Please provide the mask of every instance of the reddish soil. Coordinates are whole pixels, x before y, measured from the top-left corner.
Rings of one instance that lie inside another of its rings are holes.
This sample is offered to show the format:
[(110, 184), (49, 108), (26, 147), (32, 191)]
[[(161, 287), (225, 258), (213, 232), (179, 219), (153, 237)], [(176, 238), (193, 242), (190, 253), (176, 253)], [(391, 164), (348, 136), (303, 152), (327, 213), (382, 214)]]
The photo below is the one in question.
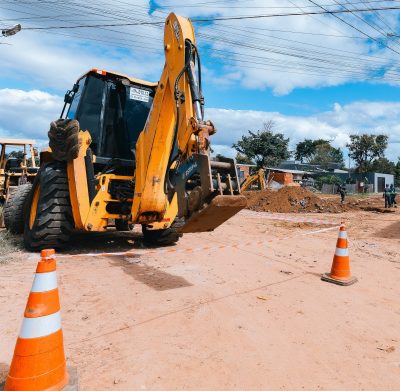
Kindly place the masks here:
[(322, 195), (314, 193), (300, 187), (284, 187), (277, 191), (272, 190), (254, 191), (249, 191), (244, 193), (248, 200), (248, 209), (256, 211), (286, 213), (292, 212), (299, 213), (303, 212), (326, 213), (339, 213), (354, 210), (366, 210), (380, 212), (390, 212), (394, 211), (382, 209), (383, 203), (381, 196), (377, 195), (363, 196), (347, 196), (344, 204), (340, 204), (340, 195)]
[[(392, 214), (379, 214), (362, 211), (352, 211), (336, 216), (348, 221), (352, 273), (358, 278), (359, 282), (346, 288), (321, 281), (320, 274), (330, 270), (338, 229), (326, 230), (327, 225), (301, 226), (297, 223), (265, 219), (245, 211), (231, 219), (213, 232), (197, 234), (185, 234), (174, 250), (210, 246), (200, 251), (163, 253), (131, 256), (91, 257), (84, 255), (91, 252), (132, 250), (141, 243), (141, 235), (135, 232), (129, 236), (111, 232), (103, 235), (84, 235), (75, 239), (73, 253), (81, 253), (73, 258), (68, 251), (57, 258), (57, 267), (65, 347), (68, 363), (78, 368), (81, 391), (110, 390), (114, 391), (149, 390), (162, 391), (243, 390), (260, 391), (335, 390), (400, 391), (400, 312), (399, 308), (400, 238), (400, 208)], [(8, 370), (38, 258), (37, 254), (18, 252), (0, 265), (0, 380)], [(332, 214), (306, 214), (301, 216), (323, 220), (332, 220)], [(234, 247), (219, 248), (225, 244), (238, 245)], [(247, 241), (260, 243), (245, 246)]]

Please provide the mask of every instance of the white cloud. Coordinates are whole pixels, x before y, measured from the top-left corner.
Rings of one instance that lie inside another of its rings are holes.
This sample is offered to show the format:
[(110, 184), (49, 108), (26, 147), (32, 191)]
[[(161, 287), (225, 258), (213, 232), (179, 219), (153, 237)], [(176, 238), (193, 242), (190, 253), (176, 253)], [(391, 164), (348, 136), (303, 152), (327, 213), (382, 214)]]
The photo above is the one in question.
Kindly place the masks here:
[(335, 104), (332, 110), (309, 116), (295, 116), (283, 115), (277, 112), (270, 112), (246, 110), (207, 109), (206, 118), (211, 118), (218, 130), (212, 141), (219, 146), (224, 146), (224, 152), (232, 156), (236, 153), (233, 149), (229, 150), (226, 148), (239, 140), (242, 135), (246, 134), (248, 130), (262, 129), (263, 123), (273, 119), (275, 126), (275, 131), (280, 132), (290, 139), (290, 146), (293, 150), (296, 143), (307, 138), (315, 139), (320, 138), (331, 140), (333, 145), (344, 149), (349, 139), (349, 135), (355, 133), (382, 133), (389, 136), (389, 144), (386, 155), (395, 162), (400, 155), (400, 103), (384, 102), (355, 102), (350, 104), (342, 106)]
[(19, 137), (34, 138), (41, 144), (47, 142), (47, 132), (51, 121), (59, 117), (62, 108), (63, 100), (61, 97), (37, 90), (27, 91), (11, 89), (0, 89), (0, 135), (10, 137)]
[[(231, 147), (232, 143), (237, 141), (249, 130), (262, 129), (263, 123), (272, 119), (275, 123), (275, 131), (280, 132), (291, 139), (291, 149), (298, 142), (306, 138), (316, 139), (321, 138), (332, 140), (334, 146), (344, 148), (349, 139), (349, 133), (383, 133), (389, 135), (389, 145), (386, 156), (395, 161), (400, 155), (400, 103), (390, 102), (355, 102), (344, 106), (335, 103), (332, 110), (309, 116), (290, 116), (275, 112), (244, 110), (233, 110), (210, 108), (206, 109), (206, 118), (212, 120), (218, 131), (212, 138), (214, 152), (233, 156), (235, 153)], [(9, 89), (0, 89), (0, 135), (4, 136), (36, 138), (41, 145), (47, 142), (47, 132), (51, 121), (58, 117), (61, 111), (63, 102), (63, 97), (36, 90), (28, 91)]]
[[(244, 88), (263, 90), (270, 87), (278, 95), (288, 94), (296, 88), (332, 86), (355, 81), (372, 81), (379, 72), (383, 83), (396, 84), (400, 78), (396, 75), (399, 70), (398, 55), (389, 50), (367, 40), (350, 38), (361, 34), (330, 15), (246, 19), (208, 24), (194, 23), (202, 56), (219, 64), (218, 69), (205, 73), (206, 83), (222, 86), (240, 85)], [(163, 26), (136, 26), (112, 27), (99, 29), (49, 30), (47, 34), (24, 30), (7, 40), (12, 46), (1, 45), (0, 65), (3, 77), (41, 89), (66, 90), (80, 74), (91, 68), (104, 68), (151, 80), (158, 80), (164, 62), (162, 46)], [(173, 1), (158, 1), (164, 8), (154, 11), (147, 0), (127, 0), (115, 3), (102, 0), (94, 0), (89, 3), (67, 2), (61, 7), (48, 2), (13, 4), (13, 8), (19, 12), (0, 9), (0, 20), (15, 18), (15, 22), (21, 21), (24, 26), (33, 26), (119, 23), (164, 20), (170, 10), (194, 18), (295, 12), (318, 10), (305, 0), (296, 0), (297, 9), (291, 2), (255, 0), (248, 2), (237, 0), (210, 2), (200, 7), (197, 0), (187, 0), (175, 6)], [(373, 36), (380, 36), (377, 32), (351, 14), (341, 16), (356, 27)], [(399, 21), (396, 12), (385, 12), (385, 19), (393, 31), (398, 31)], [(19, 20), (18, 18), (35, 14), (49, 17), (49, 20)], [(381, 23), (373, 13), (362, 15), (377, 23)], [(287, 33), (275, 30), (300, 31), (307, 34)], [(390, 5), (391, 1), (383, 1), (379, 5)], [(398, 49), (396, 45), (389, 40), (389, 44)]]
[[(361, 35), (329, 15), (241, 20), (205, 24), (195, 23), (195, 30), (203, 59), (208, 57), (208, 68), (204, 67), (204, 84), (225, 87), (232, 85), (261, 90), (270, 88), (277, 94), (286, 94), (296, 88), (332, 86), (356, 80), (373, 81), (373, 71), (379, 68), (384, 76), (380, 82), (397, 85), (399, 78), (392, 75), (400, 69), (395, 53), (364, 40), (344, 37)], [(31, 86), (32, 91), (0, 89), (0, 135), (33, 137), (46, 142), (49, 122), (58, 116), (62, 107), (62, 93), (73, 84), (77, 77), (91, 68), (108, 69), (151, 80), (159, 79), (164, 61), (162, 46), (163, 27), (133, 26), (117, 28), (52, 31), (47, 34), (24, 30), (4, 41), (13, 45), (1, 45), (0, 67), (2, 80), (22, 86)], [(344, 147), (351, 132), (383, 132), (391, 136), (387, 155), (394, 160), (400, 153), (400, 104), (391, 102), (356, 102), (343, 106), (335, 104), (330, 111), (308, 116), (289, 116), (274, 112), (208, 109), (207, 114), (220, 130), (213, 138), (215, 151), (229, 154), (231, 144), (249, 129), (259, 129), (266, 120), (274, 119), (277, 129), (292, 139), (292, 144), (306, 137), (333, 139), (335, 145)], [(12, 18), (26, 26), (110, 23), (163, 20), (170, 10), (190, 17), (229, 16), (296, 11), (290, 2), (255, 0), (247, 2), (237, 0), (210, 2), (206, 6), (195, 7), (197, 0), (178, 1), (186, 7), (176, 7), (173, 1), (159, 1), (164, 6), (171, 3), (171, 8), (164, 8), (150, 14), (150, 2), (145, 0), (127, 0), (115, 3), (102, 0), (94, 0), (89, 3), (67, 2), (61, 7), (44, 2), (34, 4), (14, 2), (12, 6), (19, 12), (0, 10), (0, 20)], [(373, 36), (378, 34), (352, 15), (345, 15), (345, 19)], [(385, 19), (393, 31), (399, 31), (398, 14), (385, 11)], [(48, 20), (18, 20), (23, 16), (30, 17), (34, 14), (49, 16)], [(311, 6), (307, 0), (295, 0), (298, 6)], [(308, 34), (285, 33), (271, 30), (301, 31)], [(316, 35), (321, 33), (344, 36), (336, 37)], [(309, 60), (304, 57), (319, 58), (318, 62)], [(282, 55), (290, 52), (298, 57)], [(368, 14), (369, 20), (375, 20), (373, 15)], [(379, 5), (390, 5), (389, 0)], [(211, 66), (214, 60), (219, 66)]]
[(54, 89), (59, 91), (71, 88), (75, 80), (84, 73), (93, 68), (113, 70), (140, 78), (151, 78), (161, 66), (159, 58), (153, 55), (138, 57), (133, 55), (133, 50), (125, 53), (109, 47), (97, 52), (87, 44), (79, 44), (73, 43), (61, 45), (54, 39), (44, 39), (37, 43), (37, 36), (24, 38), (19, 41), (17, 36), (12, 46), (4, 46), (0, 60), (0, 66), (2, 70), (2, 77), (11, 79), (19, 83), (23, 83)]
[[(148, 21), (152, 18), (149, 13), (149, 1), (130, 1), (131, 7), (135, 7), (135, 17), (121, 17), (125, 10), (121, 6), (116, 16), (111, 16), (110, 3), (103, 1), (97, 2), (100, 12), (100, 17), (97, 13), (91, 13), (89, 4), (83, 5), (78, 3), (73, 5), (75, 11), (81, 11), (80, 15), (67, 14), (71, 5), (65, 4), (63, 12), (44, 3), (35, 5), (41, 15), (48, 16), (50, 20), (18, 20), (18, 16), (23, 17), (25, 13), (31, 15), (29, 5), (20, 6), (17, 13), (0, 9), (0, 19), (7, 20), (11, 16), (15, 18), (14, 22), (21, 22), (23, 27), (21, 32), (3, 41), (11, 45), (1, 45), (0, 67), (2, 70), (1, 79), (10, 80), (20, 85), (26, 85), (41, 89), (62, 92), (71, 87), (74, 82), (78, 77), (92, 68), (105, 69), (118, 72), (153, 81), (157, 81), (161, 72), (163, 63), (162, 29), (152, 26), (128, 26), (121, 28), (86, 29), (70, 30), (56, 30), (36, 31), (24, 30), (24, 27), (56, 25), (63, 26), (81, 24), (93, 24), (118, 23), (141, 20)], [(60, 16), (64, 11), (65, 17)]]

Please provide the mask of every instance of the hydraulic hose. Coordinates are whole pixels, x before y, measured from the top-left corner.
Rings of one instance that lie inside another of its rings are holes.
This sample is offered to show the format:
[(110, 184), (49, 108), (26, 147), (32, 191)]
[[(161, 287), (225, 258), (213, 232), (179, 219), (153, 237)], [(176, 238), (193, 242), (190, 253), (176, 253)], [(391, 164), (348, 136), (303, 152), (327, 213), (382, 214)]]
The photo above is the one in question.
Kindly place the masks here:
[[(180, 97), (179, 86), (179, 82), (182, 77), (189, 67), (190, 65), (191, 56), (187, 56), (186, 61), (184, 66), (178, 75), (175, 81), (174, 86), (174, 94), (176, 106), (176, 118), (174, 130), (173, 140), (172, 144), (171, 151), (167, 167), (166, 176), (167, 181), (165, 183), (165, 194), (168, 194), (169, 189), (173, 190), (174, 186), (170, 180), (170, 171), (172, 163), (176, 160), (176, 156), (174, 156), (174, 151), (177, 139), (177, 136), (179, 128), (179, 122), (180, 118), (179, 111), (179, 106), (180, 102), (179, 101)], [(188, 45), (190, 51), (192, 50), (193, 44), (187, 39), (184, 44)], [(169, 188), (168, 190), (167, 183)]]

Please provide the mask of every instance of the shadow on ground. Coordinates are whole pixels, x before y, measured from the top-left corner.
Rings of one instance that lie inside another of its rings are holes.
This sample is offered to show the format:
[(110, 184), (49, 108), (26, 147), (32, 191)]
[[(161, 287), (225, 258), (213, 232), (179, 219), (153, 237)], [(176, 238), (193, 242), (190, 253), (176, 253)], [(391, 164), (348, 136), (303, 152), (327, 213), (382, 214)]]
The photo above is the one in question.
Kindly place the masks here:
[[(142, 241), (142, 234), (138, 232), (121, 232), (113, 230), (111, 230), (104, 232), (74, 232), (68, 245), (62, 250), (57, 251), (66, 255), (69, 254), (74, 254), (96, 252), (110, 252), (127, 251), (136, 248), (146, 248)], [(0, 230), (0, 256), (6, 254), (18, 251), (25, 251), (23, 244), (23, 235), (15, 235), (11, 234), (5, 230)]]
[(74, 233), (67, 247), (61, 251), (65, 255), (70, 254), (72, 255), (79, 254), (109, 252), (122, 252), (137, 249), (142, 249), (147, 248), (143, 243), (142, 238), (142, 234), (137, 232), (121, 232), (112, 230), (104, 232), (78, 232)]
[[(77, 231), (73, 233), (68, 245), (62, 250), (56, 252), (65, 255), (72, 255), (94, 253), (103, 253), (107, 252), (112, 253), (130, 251), (136, 249), (146, 249), (155, 248), (155, 246), (148, 246), (143, 243), (143, 235), (139, 232), (122, 232), (114, 230), (110, 230), (103, 232), (81, 232)], [(18, 251), (22, 253), (26, 252), (23, 245), (23, 235), (16, 235), (10, 234), (5, 230), (0, 230), (0, 264), (3, 256), (11, 255)]]
[(174, 275), (148, 265), (136, 263), (131, 263), (121, 260), (112, 260), (111, 264), (122, 268), (125, 273), (131, 276), (136, 280), (158, 291), (170, 290), (184, 287), (193, 286), (187, 280), (180, 276)]
[(381, 238), (394, 239), (400, 239), (400, 221), (398, 221), (380, 231), (377, 232), (376, 236)]

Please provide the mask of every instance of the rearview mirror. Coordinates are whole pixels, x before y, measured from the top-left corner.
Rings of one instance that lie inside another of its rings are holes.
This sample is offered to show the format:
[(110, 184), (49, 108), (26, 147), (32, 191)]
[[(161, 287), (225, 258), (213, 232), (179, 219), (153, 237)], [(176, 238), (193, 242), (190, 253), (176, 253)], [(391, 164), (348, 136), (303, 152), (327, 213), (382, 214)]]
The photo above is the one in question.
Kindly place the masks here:
[(70, 90), (68, 90), (65, 95), (64, 98), (64, 102), (68, 104), (70, 104), (72, 101), (73, 96), (74, 92)]

